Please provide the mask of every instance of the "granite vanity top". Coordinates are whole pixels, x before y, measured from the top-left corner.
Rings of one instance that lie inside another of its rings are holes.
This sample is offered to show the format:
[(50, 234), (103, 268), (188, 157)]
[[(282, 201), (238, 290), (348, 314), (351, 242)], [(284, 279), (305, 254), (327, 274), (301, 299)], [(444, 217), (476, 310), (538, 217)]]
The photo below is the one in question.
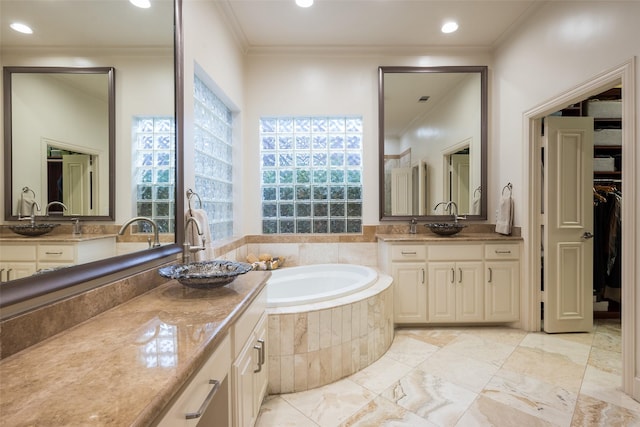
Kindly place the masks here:
[(70, 234), (56, 234), (52, 233), (34, 237), (23, 236), (12, 232), (0, 233), (0, 242), (32, 243), (55, 243), (74, 242), (78, 242), (101, 239), (108, 238), (116, 238), (118, 234), (82, 234), (77, 236)]
[(176, 281), (170, 281), (150, 291), (51, 338), (0, 361), (0, 417), (2, 425), (21, 426), (33, 425), (96, 426), (113, 425), (124, 426), (149, 424), (171, 400), (173, 396), (206, 359), (226, 335), (230, 327), (265, 286), (270, 273), (254, 271), (239, 277), (229, 285), (211, 290), (200, 290), (184, 287)]
[(411, 234), (409, 233), (404, 234), (399, 233), (389, 234), (376, 234), (377, 239), (381, 241), (390, 242), (449, 242), (451, 243), (469, 241), (522, 241), (522, 236), (508, 236), (493, 232), (473, 232), (467, 233), (463, 230), (458, 234), (451, 236), (440, 236), (431, 232)]

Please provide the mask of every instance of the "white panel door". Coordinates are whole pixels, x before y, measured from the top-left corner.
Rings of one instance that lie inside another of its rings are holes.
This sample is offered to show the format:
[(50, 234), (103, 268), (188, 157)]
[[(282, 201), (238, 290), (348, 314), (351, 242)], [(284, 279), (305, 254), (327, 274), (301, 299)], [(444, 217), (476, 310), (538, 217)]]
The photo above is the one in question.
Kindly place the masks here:
[(593, 119), (589, 117), (546, 117), (545, 122), (546, 147), (544, 156), (545, 174), (544, 203), (545, 209), (543, 221), (544, 271), (543, 275), (545, 296), (544, 309), (544, 331), (552, 333), (591, 331), (593, 323), (593, 242), (592, 238), (593, 226)]
[(413, 215), (413, 204), (412, 187), (413, 182), (412, 167), (408, 168), (396, 168), (392, 169), (392, 185), (391, 189), (392, 205), (392, 215)]
[(64, 214), (73, 216), (78, 215), (92, 215), (91, 204), (91, 155), (77, 154), (75, 155), (63, 155), (63, 203), (68, 207)]
[(470, 194), (469, 187), (470, 171), (469, 154), (453, 154), (451, 157), (451, 184), (452, 188), (451, 195), (451, 200), (455, 201), (457, 205), (459, 214), (466, 214), (470, 213)]

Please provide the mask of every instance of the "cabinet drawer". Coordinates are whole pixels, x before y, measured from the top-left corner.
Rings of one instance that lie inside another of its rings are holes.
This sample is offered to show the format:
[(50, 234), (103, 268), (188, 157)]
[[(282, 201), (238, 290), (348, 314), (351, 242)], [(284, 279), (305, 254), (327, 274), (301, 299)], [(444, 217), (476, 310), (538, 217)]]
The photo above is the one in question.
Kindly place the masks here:
[(520, 259), (520, 245), (516, 244), (487, 244), (485, 247), (485, 259)]
[(33, 262), (36, 258), (36, 245), (24, 245), (8, 244), (4, 242), (0, 245), (0, 261), (29, 261)]
[(233, 335), (234, 359), (239, 354), (260, 318), (266, 310), (266, 286), (237, 321), (233, 328)]
[(70, 245), (62, 245), (58, 244), (54, 245), (40, 244), (38, 247), (38, 262), (61, 261), (74, 261), (74, 247)]
[(432, 261), (450, 261), (477, 260), (481, 260), (483, 256), (483, 246), (479, 244), (470, 243), (472, 244), (458, 245), (430, 245), (428, 248), (428, 259)]
[(425, 245), (395, 245), (391, 247), (391, 255), (392, 261), (405, 261), (426, 260), (426, 249)]

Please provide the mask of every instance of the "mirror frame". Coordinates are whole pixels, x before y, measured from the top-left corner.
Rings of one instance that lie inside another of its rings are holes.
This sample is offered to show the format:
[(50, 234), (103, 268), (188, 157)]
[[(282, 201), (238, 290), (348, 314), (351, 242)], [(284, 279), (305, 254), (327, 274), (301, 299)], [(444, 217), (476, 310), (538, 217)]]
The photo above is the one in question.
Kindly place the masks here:
[(385, 140), (384, 127), (384, 73), (479, 73), (481, 82), (480, 92), (481, 100), (481, 139), (480, 143), (481, 149), (481, 187), (483, 192), (480, 202), (480, 215), (466, 215), (467, 220), (487, 220), (487, 199), (486, 195), (487, 183), (488, 119), (488, 66), (443, 66), (425, 67), (403, 66), (379, 66), (378, 71), (378, 126), (379, 148), (379, 218), (383, 221), (409, 221), (414, 218), (420, 221), (432, 222), (444, 219), (452, 215), (385, 215), (384, 184), (384, 144)]
[[(89, 67), (85, 68), (63, 67), (57, 67), (7, 66), (3, 71), (4, 114), (5, 188), (4, 194), (5, 202), (5, 220), (19, 220), (18, 216), (13, 214), (13, 209), (16, 203), (13, 199), (13, 160), (12, 156), (13, 144), (12, 79), (13, 74), (106, 74), (108, 79), (108, 173), (109, 177), (108, 182), (108, 215), (92, 215), (79, 216), (84, 220), (115, 220), (115, 133), (115, 69), (111, 67)], [(68, 221), (68, 217), (63, 219)]]
[[(181, 252), (182, 246), (176, 243), (75, 266), (0, 284), (0, 308), (35, 299), (51, 293), (64, 290), (91, 281), (91, 289), (123, 279), (135, 273), (175, 260), (175, 255)], [(175, 242), (182, 242), (184, 238), (184, 218), (178, 212), (183, 212), (184, 202), (184, 172), (184, 106), (183, 43), (182, 0), (174, 0), (174, 93), (175, 111), (176, 171), (175, 184), (176, 192)], [(45, 301), (42, 305), (52, 301)]]

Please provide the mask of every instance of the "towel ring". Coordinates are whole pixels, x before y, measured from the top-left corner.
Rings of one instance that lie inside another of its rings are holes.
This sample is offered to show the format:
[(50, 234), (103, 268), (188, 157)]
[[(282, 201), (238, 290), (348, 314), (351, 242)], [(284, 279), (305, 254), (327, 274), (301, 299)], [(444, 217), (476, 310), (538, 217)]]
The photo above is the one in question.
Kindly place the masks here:
[(31, 192), (34, 198), (35, 198), (36, 195), (35, 194), (34, 190), (30, 189), (30, 188), (26, 186), (22, 188), (22, 192), (25, 193)]
[(200, 196), (195, 192), (191, 189), (188, 189), (186, 192), (188, 203), (189, 213), (192, 217), (192, 215), (191, 198), (195, 196), (198, 200), (199, 204), (199, 208), (202, 208), (202, 202)]
[(504, 187), (503, 187), (502, 191), (502, 195), (504, 195), (505, 190), (507, 190), (508, 188), (510, 195), (512, 191), (512, 185), (513, 184), (509, 183)]

